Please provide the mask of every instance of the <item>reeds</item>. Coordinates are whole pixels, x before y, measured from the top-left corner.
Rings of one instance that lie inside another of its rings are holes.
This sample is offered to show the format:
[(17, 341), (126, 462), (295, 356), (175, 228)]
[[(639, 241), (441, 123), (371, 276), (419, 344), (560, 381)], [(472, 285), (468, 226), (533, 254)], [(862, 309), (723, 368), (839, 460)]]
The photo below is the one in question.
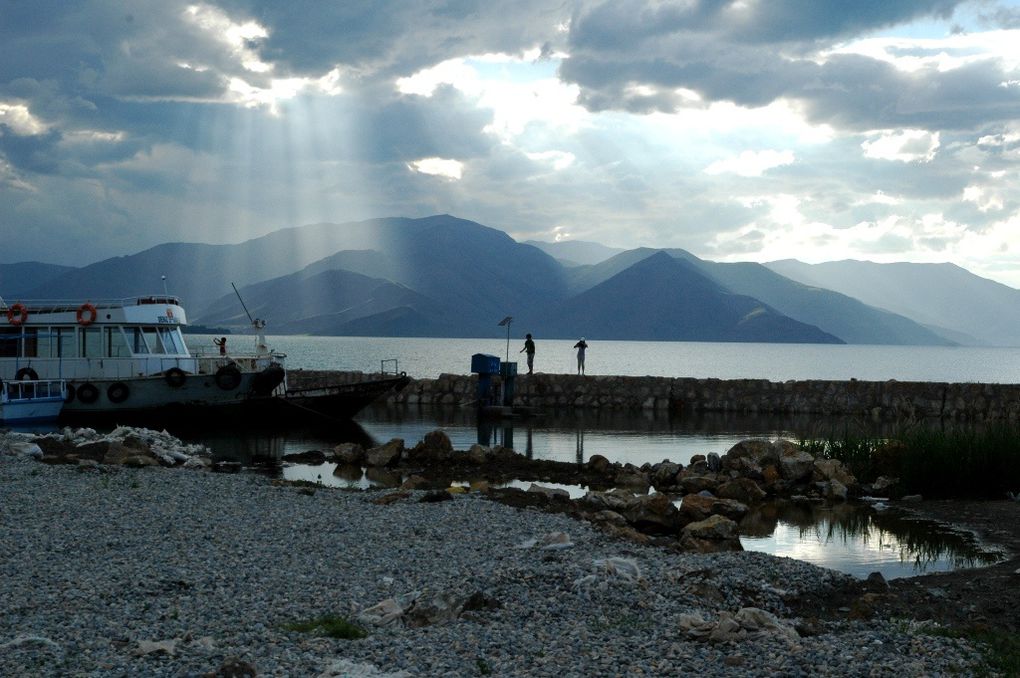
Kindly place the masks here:
[(905, 493), (917, 493), (932, 498), (1003, 498), (1020, 490), (1020, 427), (1012, 423), (988, 423), (984, 424), (942, 426), (937, 428), (918, 425), (904, 428), (885, 438), (856, 433), (847, 428), (842, 433), (800, 441), (804, 450), (818, 457), (838, 459), (863, 483), (869, 483), (883, 475), (898, 478)]

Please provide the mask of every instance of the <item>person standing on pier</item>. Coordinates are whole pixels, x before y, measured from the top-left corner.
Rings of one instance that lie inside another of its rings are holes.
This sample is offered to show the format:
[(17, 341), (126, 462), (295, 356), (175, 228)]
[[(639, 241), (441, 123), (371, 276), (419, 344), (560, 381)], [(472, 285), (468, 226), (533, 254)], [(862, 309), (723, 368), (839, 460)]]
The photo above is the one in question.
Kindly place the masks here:
[(530, 333), (526, 334), (524, 346), (520, 352), (526, 352), (528, 370), (528, 374), (533, 374), (533, 366), (535, 351), (535, 344)]
[(577, 348), (577, 371), (579, 375), (583, 375), (585, 370), (585, 351), (588, 346), (584, 337), (581, 337), (580, 341), (575, 344), (573, 348)]

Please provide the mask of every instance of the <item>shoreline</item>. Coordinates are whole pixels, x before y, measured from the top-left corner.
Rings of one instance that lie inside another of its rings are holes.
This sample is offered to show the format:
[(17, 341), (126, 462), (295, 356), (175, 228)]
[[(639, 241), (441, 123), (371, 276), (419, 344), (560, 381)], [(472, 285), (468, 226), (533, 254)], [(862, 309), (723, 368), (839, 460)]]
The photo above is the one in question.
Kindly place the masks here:
[[(709, 554), (684, 553), (623, 541), (565, 515), (512, 508), (470, 493), (435, 502), (418, 490), (392, 501), (390, 491), (343, 491), (276, 482), (259, 476), (220, 474), (182, 468), (48, 465), (0, 452), (0, 523), (5, 531), (0, 560), (0, 672), (15, 675), (202, 675), (239, 660), (263, 675), (511, 676), (656, 675), (693, 671), (714, 675), (760, 676), (799, 672), (815, 675), (927, 674), (974, 671), (978, 655), (963, 641), (931, 635), (897, 617), (813, 619), (794, 610), (814, 600), (833, 600), (860, 585), (851, 577), (789, 559), (748, 552)], [(354, 618), (384, 601), (405, 601), (417, 592), (418, 610), (433, 609), (433, 620), (414, 627), (409, 613), (391, 625), (371, 627), (365, 640), (339, 640), (285, 630), (286, 624), (333, 614)], [(470, 594), (479, 604), (442, 619), (442, 604)]]

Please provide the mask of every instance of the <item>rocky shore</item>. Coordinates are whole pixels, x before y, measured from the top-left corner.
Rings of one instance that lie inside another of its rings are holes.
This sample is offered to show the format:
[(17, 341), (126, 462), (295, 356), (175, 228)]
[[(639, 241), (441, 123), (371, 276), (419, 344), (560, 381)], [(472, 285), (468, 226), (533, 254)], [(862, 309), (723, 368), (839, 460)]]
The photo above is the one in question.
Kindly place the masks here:
[[(935, 634), (922, 617), (811, 613), (813, 601), (841, 601), (861, 585), (847, 576), (794, 560), (744, 552), (698, 553), (619, 537), (590, 521), (489, 501), (484, 493), (419, 490), (351, 492), (276, 481), (258, 475), (214, 473), (202, 450), (150, 431), (121, 429), (106, 437), (84, 430), (44, 439), (8, 434), (0, 440), (0, 675), (37, 676), (448, 676), (735, 675), (965, 675), (977, 672), (981, 656), (966, 642)], [(361, 639), (339, 639), (321, 633), (327, 617), (346, 619), (366, 632)]]

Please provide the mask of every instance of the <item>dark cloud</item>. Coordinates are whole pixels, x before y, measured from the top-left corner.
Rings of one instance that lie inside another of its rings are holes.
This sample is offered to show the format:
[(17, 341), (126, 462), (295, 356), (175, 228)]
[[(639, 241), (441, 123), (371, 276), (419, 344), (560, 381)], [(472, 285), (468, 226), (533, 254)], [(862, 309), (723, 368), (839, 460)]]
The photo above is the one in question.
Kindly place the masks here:
[(679, 44), (699, 35), (707, 35), (721, 43), (792, 43), (830, 40), (888, 27), (926, 17), (948, 18), (964, 0), (922, 0), (889, 2), (885, 0), (771, 0), (767, 2), (734, 3), (730, 0), (703, 0), (696, 2), (655, 2), (647, 0), (609, 0), (579, 10), (574, 16), (570, 42), (571, 50), (623, 53), (652, 45)]
[(511, 6), (489, 0), (410, 0), (382, 4), (377, 0), (346, 0), (342, 2), (321, 2), (317, 0), (299, 0), (283, 3), (272, 0), (226, 0), (220, 5), (232, 12), (253, 17), (270, 31), (269, 39), (260, 44), (260, 52), (292, 73), (308, 75), (324, 72), (340, 64), (368, 77), (394, 77), (404, 75), (453, 57), (494, 52), (515, 53), (555, 42), (558, 35), (557, 26), (570, 17), (570, 2), (549, 2), (545, 0), (518, 0)]
[[(915, 126), (931, 129), (963, 129), (1020, 117), (1020, 87), (1002, 85), (1013, 78), (1004, 65), (989, 59), (945, 72), (932, 67), (908, 73), (873, 58), (856, 55), (832, 55), (819, 62), (817, 53), (839, 39), (925, 17), (949, 18), (960, 1), (932, 0), (917, 2), (812, 2), (805, 0), (748, 3), (740, 11), (728, 2), (662, 3), (614, 0), (577, 13), (570, 36), (570, 56), (561, 67), (561, 77), (582, 87), (580, 102), (592, 111), (623, 110), (633, 113), (674, 112), (689, 103), (674, 92), (681, 87), (698, 93), (705, 102), (728, 101), (747, 107), (762, 107), (781, 98), (802, 101), (811, 121), (857, 130)], [(931, 51), (921, 46), (894, 50), (899, 56), (930, 57)], [(640, 85), (651, 87), (653, 93), (641, 92)]]

